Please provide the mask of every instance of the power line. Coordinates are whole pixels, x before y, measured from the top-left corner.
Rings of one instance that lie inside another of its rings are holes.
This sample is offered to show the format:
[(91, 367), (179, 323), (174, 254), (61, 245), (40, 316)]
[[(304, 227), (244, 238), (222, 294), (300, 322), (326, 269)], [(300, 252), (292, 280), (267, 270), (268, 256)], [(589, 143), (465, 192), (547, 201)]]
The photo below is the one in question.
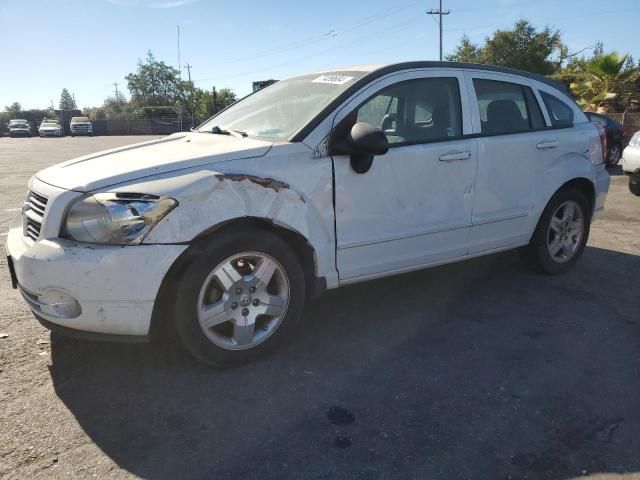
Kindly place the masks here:
[[(418, 0), (415, 0), (403, 5), (389, 7), (383, 10), (378, 11), (368, 16), (363, 18), (342, 30), (334, 28), (329, 29), (323, 33), (315, 35), (296, 41), (282, 45), (274, 49), (271, 49), (257, 53), (248, 57), (238, 58), (232, 60), (220, 62), (216, 62), (216, 66), (221, 66), (235, 64), (260, 59), (305, 47), (318, 43), (323, 42), (328, 39), (332, 39), (351, 32), (377, 21), (386, 19), (390, 16), (398, 13), (420, 3)], [(199, 79), (198, 81), (206, 79)]]
[[(305, 56), (289, 60), (269, 66), (272, 71), (277, 68), (292, 64), (296, 64), (307, 59), (311, 56), (315, 58), (325, 53), (332, 52), (338, 48), (344, 48), (344, 47), (358, 42), (365, 38), (380, 34), (380, 29), (379, 29), (369, 33), (355, 38), (347, 42), (332, 46), (319, 51), (313, 52)], [(195, 79), (194, 82), (214, 81), (218, 81), (226, 79), (235, 78), (247, 75), (260, 73), (266, 70), (262, 68), (260, 69), (254, 69), (233, 74), (214, 77)], [(410, 20), (393, 25), (390, 27), (385, 27), (384, 32), (389, 33), (411, 24), (418, 22), (421, 17), (413, 17)]]
[(442, 5), (442, 0), (439, 0), (439, 10), (429, 10), (425, 12), (433, 17), (434, 19), (433, 15), (439, 15), (438, 27), (439, 25), (439, 60), (442, 61), (443, 59), (443, 15), (448, 15), (452, 12), (449, 10), (443, 12)]

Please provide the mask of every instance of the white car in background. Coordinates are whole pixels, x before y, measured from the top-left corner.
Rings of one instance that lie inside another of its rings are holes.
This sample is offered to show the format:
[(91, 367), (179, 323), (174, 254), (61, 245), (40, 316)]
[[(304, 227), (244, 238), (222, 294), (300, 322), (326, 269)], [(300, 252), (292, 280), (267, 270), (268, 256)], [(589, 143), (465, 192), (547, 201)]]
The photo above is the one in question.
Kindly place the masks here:
[(637, 131), (632, 137), (628, 145), (623, 152), (622, 159), (622, 169), (629, 177), (629, 190), (635, 195), (640, 196), (640, 131)]
[(70, 133), (72, 137), (78, 135), (84, 135), (93, 136), (93, 129), (92, 124), (88, 117), (72, 117), (69, 127)]
[(61, 137), (63, 136), (63, 131), (62, 127), (59, 123), (49, 122), (45, 122), (43, 121), (38, 129), (40, 137), (52, 136)]
[(578, 261), (586, 245), (592, 220), (602, 211), (610, 180), (603, 161), (604, 130), (590, 122), (560, 84), (544, 77), (505, 68), (444, 62), (414, 62), (374, 67), (355, 67), (300, 76), (275, 83), (237, 102), (191, 132), (84, 156), (39, 172), (31, 179), (23, 213), (9, 231), (7, 245), (12, 280), (38, 319), (49, 328), (77, 336), (125, 341), (145, 341), (164, 324), (171, 323), (184, 346), (202, 361), (217, 365), (247, 362), (284, 342), (299, 322), (305, 300), (328, 289), (519, 247), (526, 265), (546, 274), (564, 273)]

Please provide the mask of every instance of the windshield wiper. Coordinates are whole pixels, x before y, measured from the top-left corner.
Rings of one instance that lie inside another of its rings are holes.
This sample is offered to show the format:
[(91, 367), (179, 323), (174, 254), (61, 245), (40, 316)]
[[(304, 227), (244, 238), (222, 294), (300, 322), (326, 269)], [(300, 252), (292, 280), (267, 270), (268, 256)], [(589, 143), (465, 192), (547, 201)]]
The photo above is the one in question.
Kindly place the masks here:
[(228, 129), (222, 129), (217, 126), (213, 126), (209, 132), (210, 133), (214, 134), (229, 135), (239, 138), (247, 137), (248, 136), (247, 132)]

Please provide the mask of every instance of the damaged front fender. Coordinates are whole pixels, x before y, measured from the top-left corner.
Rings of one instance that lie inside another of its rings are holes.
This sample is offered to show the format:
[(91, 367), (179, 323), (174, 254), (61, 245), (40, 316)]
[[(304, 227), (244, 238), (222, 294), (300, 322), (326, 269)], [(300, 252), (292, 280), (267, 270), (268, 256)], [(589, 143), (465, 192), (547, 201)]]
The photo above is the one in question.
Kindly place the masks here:
[[(171, 197), (178, 199), (179, 206), (153, 229), (145, 240), (144, 244), (161, 243), (189, 243), (221, 225), (237, 219), (257, 218), (294, 232), (304, 237), (314, 251), (316, 263), (316, 275), (326, 277), (329, 287), (337, 277), (335, 270), (335, 244), (332, 218), (333, 214), (330, 183), (330, 166), (323, 181), (318, 177), (314, 178), (315, 185), (303, 180), (301, 187), (308, 186), (307, 194), (291, 186), (289, 182), (273, 178), (274, 176), (227, 172), (201, 171), (188, 174), (172, 179)], [(310, 199), (309, 194), (317, 196)]]

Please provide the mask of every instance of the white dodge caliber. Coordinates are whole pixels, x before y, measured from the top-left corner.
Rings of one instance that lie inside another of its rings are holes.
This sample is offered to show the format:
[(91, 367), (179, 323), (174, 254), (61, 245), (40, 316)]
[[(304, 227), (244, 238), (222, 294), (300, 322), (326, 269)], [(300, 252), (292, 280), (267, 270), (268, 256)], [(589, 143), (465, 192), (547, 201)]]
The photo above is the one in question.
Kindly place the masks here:
[(382, 66), (339, 69), (286, 79), (246, 97), (189, 133), (176, 133), (165, 138), (88, 155), (45, 169), (32, 177), (23, 210), (6, 239), (12, 280), (36, 316), (48, 328), (77, 336), (127, 341), (144, 340), (169, 325), (192, 354), (210, 364), (222, 365), (249, 361), (280, 344), (298, 324), (306, 298), (339, 286), (519, 247), (526, 265), (551, 275), (570, 269), (583, 253), (592, 219), (602, 210), (610, 180), (603, 163), (603, 133), (588, 120), (559, 84), (545, 78), (506, 68), (442, 62), (415, 62)]

